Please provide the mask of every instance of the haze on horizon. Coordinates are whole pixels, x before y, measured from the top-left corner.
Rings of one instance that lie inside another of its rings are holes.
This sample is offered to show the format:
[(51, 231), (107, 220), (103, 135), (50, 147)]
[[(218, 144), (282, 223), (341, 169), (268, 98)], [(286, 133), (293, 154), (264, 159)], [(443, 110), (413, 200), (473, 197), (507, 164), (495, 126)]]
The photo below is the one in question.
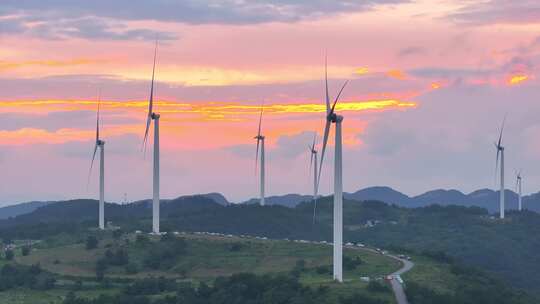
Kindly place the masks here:
[[(99, 87), (102, 93), (102, 135), (107, 144), (106, 201), (137, 200), (151, 197), (151, 159), (141, 152), (155, 37), (160, 39), (157, 72), (156, 107), (161, 114), (161, 189), (164, 199), (194, 193), (220, 192), (234, 202), (257, 196), (256, 178), (253, 173), (259, 105), (264, 101), (266, 106), (263, 127), (266, 136), (267, 194), (310, 193), (308, 146), (315, 130), (321, 135), (324, 117), (323, 56), (328, 53), (331, 90), (335, 92), (343, 79), (351, 79), (338, 109), (344, 116), (344, 191), (353, 191), (373, 185), (387, 185), (411, 195), (435, 188), (455, 188), (466, 192), (482, 188), (494, 188), (495, 142), (503, 115), (508, 115), (505, 133), (507, 188), (513, 189), (516, 169), (523, 169), (525, 193), (537, 192), (540, 181), (540, 124), (536, 115), (540, 109), (540, 22), (537, 1), (412, 1), (390, 0), (354, 1), (290, 1), (264, 0), (246, 3), (231, 0), (185, 1), (154, 1), (155, 7), (123, 1), (29, 1), (4, 0), (0, 11), (0, 163), (3, 173), (0, 178), (0, 206), (21, 201), (95, 197), (97, 185), (94, 181), (87, 190), (86, 182), (94, 140), (96, 100)], [(321, 194), (331, 192), (331, 171), (326, 169), (321, 181)], [(334, 159), (330, 148), (327, 160)]]

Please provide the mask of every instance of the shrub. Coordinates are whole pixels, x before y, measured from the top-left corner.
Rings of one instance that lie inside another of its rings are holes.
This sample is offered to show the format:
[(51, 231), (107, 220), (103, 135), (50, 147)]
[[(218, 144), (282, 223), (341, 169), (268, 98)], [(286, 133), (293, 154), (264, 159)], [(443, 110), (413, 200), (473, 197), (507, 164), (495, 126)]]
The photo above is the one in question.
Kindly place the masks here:
[(28, 256), (29, 255), (31, 251), (31, 247), (29, 246), (23, 246), (21, 250), (22, 251), (22, 255), (24, 256)]
[(98, 246), (99, 241), (98, 240), (95, 236), (88, 236), (86, 240), (86, 249), (89, 250), (96, 249)]
[(130, 263), (126, 265), (125, 270), (127, 274), (135, 274), (139, 272), (139, 268), (138, 264), (134, 263)]
[(9, 260), (7, 261), (13, 260), (14, 256), (14, 252), (11, 250), (6, 250), (5, 252), (5, 256), (6, 260)]
[(381, 283), (382, 282), (374, 281), (373, 280), (369, 282), (367, 287), (368, 291), (376, 293), (379, 293), (390, 292), (390, 288), (387, 286)]
[(356, 269), (359, 265), (363, 264), (363, 262), (360, 257), (356, 256), (355, 258), (351, 258), (347, 256), (344, 256), (343, 261), (343, 265), (346, 270), (352, 270)]

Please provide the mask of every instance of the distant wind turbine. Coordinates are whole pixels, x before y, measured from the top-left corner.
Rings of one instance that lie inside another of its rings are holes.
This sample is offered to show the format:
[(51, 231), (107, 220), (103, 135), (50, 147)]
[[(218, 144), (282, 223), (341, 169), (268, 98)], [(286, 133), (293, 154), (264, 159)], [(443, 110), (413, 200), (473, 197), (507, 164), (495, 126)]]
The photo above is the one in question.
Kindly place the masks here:
[(313, 140), (313, 142), (311, 146), (309, 146), (310, 156), (310, 167), (309, 171), (313, 170), (313, 197), (314, 203), (313, 218), (313, 222), (315, 222), (316, 212), (316, 207), (318, 192), (318, 188), (317, 190), (318, 185), (317, 180), (318, 182), (318, 152), (315, 148), (316, 144), (316, 140), (317, 134), (315, 133)]
[(321, 158), (317, 183), (317, 191), (319, 186), (326, 147), (329, 135), (330, 128), (332, 123), (336, 124), (335, 135), (335, 153), (334, 176), (334, 191), (333, 230), (333, 277), (335, 281), (343, 282), (343, 267), (342, 262), (343, 248), (343, 196), (342, 173), (342, 126), (343, 116), (335, 114), (335, 107), (348, 81), (344, 83), (334, 101), (333, 105), (330, 107), (330, 100), (328, 88), (327, 62), (325, 59), (325, 77), (326, 99), (326, 121)]
[(506, 117), (505, 117), (501, 126), (499, 138), (495, 145), (497, 151), (496, 158), (496, 174), (497, 174), (499, 163), (499, 156), (500, 158), (500, 218), (503, 219), (505, 218), (505, 195), (504, 190), (505, 192), (504, 181), (504, 146), (502, 146), (502, 138)]
[(89, 174), (89, 180), (92, 171), (93, 165), (96, 155), (98, 148), (100, 149), (100, 164), (99, 187), (99, 213), (98, 217), (99, 227), (101, 230), (105, 229), (104, 218), (104, 149), (105, 141), (101, 140), (99, 131), (100, 123), (100, 108), (101, 98), (99, 95), (98, 102), (97, 114), (96, 129), (96, 135), (95, 146), (91, 163)]
[(259, 187), (260, 193), (260, 205), (263, 206), (265, 205), (265, 136), (261, 132), (262, 117), (263, 113), (264, 105), (262, 105), (261, 108), (259, 121), (258, 132), (257, 136), (254, 137), (257, 141), (256, 157), (255, 172), (257, 173), (259, 157), (259, 146), (260, 148), (260, 183)]
[(517, 172), (516, 181), (516, 190), (518, 193), (518, 210), (521, 211), (522, 211), (522, 178), (521, 171), (519, 171)]
[(152, 231), (153, 234), (160, 234), (160, 197), (159, 193), (160, 179), (160, 164), (159, 160), (160, 156), (159, 147), (159, 124), (160, 114), (154, 113), (153, 108), (154, 82), (158, 42), (156, 41), (153, 64), (151, 85), (149, 103), (146, 126), (143, 143), (143, 149), (146, 150), (146, 146), (148, 139), (149, 128), (152, 120), (154, 121), (154, 138), (153, 161), (153, 196)]

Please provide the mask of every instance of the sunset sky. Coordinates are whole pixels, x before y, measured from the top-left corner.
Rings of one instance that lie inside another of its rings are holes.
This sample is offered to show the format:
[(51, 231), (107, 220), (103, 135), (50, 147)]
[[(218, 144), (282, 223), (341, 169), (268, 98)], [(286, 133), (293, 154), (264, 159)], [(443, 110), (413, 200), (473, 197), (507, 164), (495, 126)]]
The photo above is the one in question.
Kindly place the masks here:
[[(219, 192), (235, 203), (258, 195), (254, 172), (257, 123), (260, 105), (264, 102), (263, 132), (267, 143), (267, 194), (311, 193), (308, 146), (315, 131), (321, 136), (324, 126), (324, 59), (327, 52), (331, 95), (335, 96), (343, 80), (351, 80), (337, 109), (344, 118), (344, 190), (351, 192), (369, 186), (386, 185), (412, 196), (434, 188), (454, 188), (465, 192), (495, 186), (495, 142), (503, 117), (508, 114), (504, 141), (508, 189), (515, 189), (515, 169), (523, 169), (525, 193), (540, 191), (540, 5), (537, 0), (452, 1), (448, 0), (248, 0), (114, 0), (2, 0), (0, 7), (0, 177), (0, 206), (25, 201), (96, 197), (98, 172), (94, 170), (89, 188), (86, 183), (94, 144), (96, 100), (101, 89), (103, 138), (106, 142), (106, 201), (143, 199), (151, 197), (151, 151), (141, 152), (146, 116), (155, 39), (159, 40), (156, 76), (156, 112), (161, 113), (161, 189), (163, 199), (196, 193)], [(321, 193), (331, 193), (333, 156), (331, 148), (321, 179)]]

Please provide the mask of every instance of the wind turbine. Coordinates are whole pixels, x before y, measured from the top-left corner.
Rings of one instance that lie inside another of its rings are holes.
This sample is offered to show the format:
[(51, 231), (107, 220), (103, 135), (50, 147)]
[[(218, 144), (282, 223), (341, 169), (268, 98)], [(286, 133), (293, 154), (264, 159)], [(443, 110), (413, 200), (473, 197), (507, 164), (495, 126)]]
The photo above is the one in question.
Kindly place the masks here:
[(313, 168), (313, 197), (314, 203), (313, 218), (313, 222), (315, 222), (316, 208), (316, 204), (318, 193), (317, 185), (318, 178), (318, 151), (315, 149), (316, 141), (317, 134), (315, 133), (313, 140), (313, 142), (311, 146), (309, 146), (310, 156), (310, 173)]
[(326, 99), (326, 121), (321, 158), (319, 169), (319, 175), (317, 181), (317, 190), (319, 186), (323, 162), (330, 129), (332, 123), (336, 124), (335, 133), (335, 153), (334, 176), (333, 236), (333, 279), (339, 282), (343, 282), (343, 267), (342, 263), (343, 247), (343, 196), (342, 173), (342, 126), (343, 116), (335, 114), (335, 107), (348, 81), (345, 81), (334, 101), (331, 107), (328, 87), (327, 62), (325, 59), (325, 77)]
[(496, 158), (496, 174), (497, 174), (499, 163), (499, 155), (500, 157), (500, 213), (500, 218), (503, 219), (505, 218), (505, 210), (504, 175), (504, 146), (502, 146), (502, 136), (504, 128), (506, 117), (504, 117), (502, 125), (500, 131), (500, 135), (498, 140), (495, 145), (497, 151)]
[(260, 193), (260, 205), (263, 206), (265, 205), (265, 136), (261, 134), (261, 128), (263, 111), (264, 105), (262, 105), (261, 108), (259, 123), (257, 136), (253, 138), (257, 140), (256, 161), (255, 172), (257, 173), (259, 157), (259, 145), (260, 147), (260, 161), (261, 165), (260, 170), (260, 187), (259, 185)]
[(101, 140), (99, 132), (100, 120), (100, 109), (101, 97), (99, 97), (98, 100), (97, 116), (96, 127), (96, 135), (95, 146), (91, 163), (89, 174), (89, 180), (92, 171), (93, 165), (96, 155), (98, 148), (100, 149), (100, 164), (99, 187), (99, 213), (98, 217), (99, 227), (101, 230), (105, 229), (104, 216), (104, 149), (105, 141)]
[(154, 85), (156, 61), (158, 41), (156, 41), (153, 64), (151, 85), (150, 92), (149, 105), (145, 133), (143, 143), (143, 149), (146, 149), (146, 145), (148, 140), (148, 135), (150, 126), (152, 119), (154, 122), (154, 138), (153, 161), (153, 197), (152, 230), (153, 234), (160, 234), (160, 197), (159, 192), (160, 180), (160, 175), (159, 171), (160, 167), (159, 136), (159, 124), (160, 114), (153, 112), (153, 105)]
[(521, 211), (522, 211), (522, 180), (521, 171), (518, 171), (516, 177), (516, 190), (518, 193), (518, 210)]

